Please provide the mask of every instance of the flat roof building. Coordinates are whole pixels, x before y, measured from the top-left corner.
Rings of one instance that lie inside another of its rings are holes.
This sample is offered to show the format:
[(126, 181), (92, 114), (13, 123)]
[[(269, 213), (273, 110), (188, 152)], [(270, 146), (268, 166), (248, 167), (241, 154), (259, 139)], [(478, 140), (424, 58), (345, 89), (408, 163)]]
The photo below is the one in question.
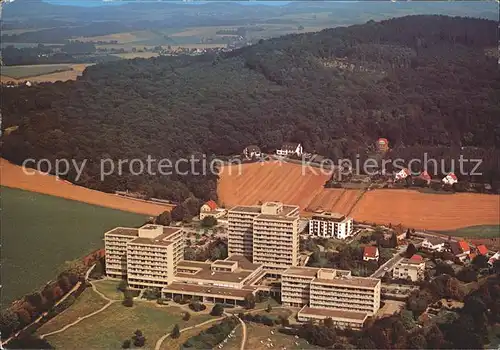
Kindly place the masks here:
[[(381, 283), (379, 279), (352, 276), (350, 271), (323, 268), (293, 267), (286, 270), (282, 275), (282, 302), (284, 306), (297, 307), (303, 307), (298, 316), (301, 321), (322, 319), (333, 316), (331, 311), (337, 312), (337, 319), (331, 318), (338, 327), (352, 326), (360, 326), (368, 316), (374, 315), (380, 307), (380, 293)], [(353, 311), (356, 315), (348, 315)]]
[(267, 268), (282, 270), (289, 266), (297, 266), (299, 259), (299, 236), (298, 232), (299, 220), (299, 206), (285, 205), (279, 202), (267, 202), (260, 206), (237, 206), (229, 210), (228, 215), (228, 250), (230, 255), (236, 254), (244, 256), (255, 263), (262, 264)]
[(173, 281), (177, 268), (177, 264), (183, 259), (184, 243), (184, 232), (179, 228), (148, 224), (138, 229), (126, 228), (116, 228), (105, 233), (106, 269), (106, 274), (111, 277), (126, 278), (129, 285), (134, 288), (155, 287), (160, 288)]
[(313, 236), (324, 237), (330, 237), (340, 239), (345, 239), (353, 235), (353, 219), (342, 214), (322, 211), (316, 211), (309, 221), (309, 234)]
[(138, 237), (138, 228), (133, 228), (117, 227), (104, 234), (106, 265), (106, 273), (109, 277), (118, 278), (124, 278), (127, 274), (127, 261), (126, 257), (127, 249), (127, 243)]
[(224, 260), (218, 260), (214, 262), (182, 261), (178, 264), (178, 271), (175, 277), (175, 281), (162, 289), (162, 296), (165, 298), (172, 298), (179, 296), (182, 298), (197, 299), (203, 302), (222, 303), (226, 303), (236, 305), (243, 305), (245, 298), (248, 294), (254, 294), (260, 290), (270, 291), (270, 287), (256, 285), (266, 274), (262, 265), (252, 263), (242, 256), (231, 256)]

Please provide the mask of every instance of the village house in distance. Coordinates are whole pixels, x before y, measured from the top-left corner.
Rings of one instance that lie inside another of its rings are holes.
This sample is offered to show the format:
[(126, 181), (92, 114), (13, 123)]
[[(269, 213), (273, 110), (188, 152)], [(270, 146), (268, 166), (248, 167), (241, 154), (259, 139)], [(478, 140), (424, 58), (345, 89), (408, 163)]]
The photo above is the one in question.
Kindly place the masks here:
[(246, 159), (250, 160), (251, 159), (260, 158), (262, 154), (260, 149), (258, 146), (254, 145), (249, 145), (251, 146), (247, 146), (243, 151), (243, 155), (244, 155)]
[(211, 216), (217, 219), (221, 218), (226, 215), (227, 211), (223, 208), (219, 208), (215, 201), (211, 200), (209, 200), (201, 206), (200, 210), (199, 219), (202, 220), (206, 217)]
[(286, 142), (282, 144), (281, 148), (276, 150), (276, 154), (279, 156), (289, 156), (294, 155), (298, 157), (301, 157), (303, 153), (303, 148), (301, 144), (297, 143)]

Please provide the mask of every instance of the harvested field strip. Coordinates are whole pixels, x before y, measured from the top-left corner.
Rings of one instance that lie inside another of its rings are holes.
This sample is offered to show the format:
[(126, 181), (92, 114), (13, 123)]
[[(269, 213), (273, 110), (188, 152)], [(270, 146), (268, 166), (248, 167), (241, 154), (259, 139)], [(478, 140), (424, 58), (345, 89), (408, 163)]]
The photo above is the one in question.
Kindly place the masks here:
[(309, 205), (305, 210), (310, 211), (322, 210), (331, 211), (335, 205), (345, 194), (346, 190), (342, 189), (335, 189), (323, 189), (314, 197)]
[(51, 175), (46, 175), (34, 171), (33, 169), (27, 169), (30, 173), (35, 172), (33, 175), (26, 174), (21, 167), (13, 164), (3, 159), (0, 159), (0, 164), (2, 175), (0, 179), (2, 186), (23, 189), (87, 203), (110, 208), (136, 213), (148, 215), (158, 215), (164, 211), (172, 209), (172, 205), (150, 203), (126, 198), (111, 194), (93, 190), (72, 184), (66, 181), (61, 180)]
[(499, 225), (500, 221), (500, 195), (485, 195), (466, 193), (459, 193), (448, 195), (425, 194), (410, 190), (374, 190), (366, 193), (363, 198), (353, 210), (352, 215), (357, 221), (372, 222), (386, 224), (401, 224), (406, 227), (434, 230), (449, 230), (483, 224)]
[(354, 201), (346, 214), (346, 215), (350, 215), (351, 213), (354, 209), (358, 203), (362, 198), (363, 196), (366, 192), (366, 190), (359, 190), (356, 198), (355, 201)]
[(332, 209), (332, 211), (344, 214), (346, 215), (350, 213), (357, 200), (359, 195), (362, 191), (356, 190), (348, 189), (342, 197), (335, 205)]
[(218, 191), (220, 202), (229, 207), (237, 204), (250, 205), (257, 204), (261, 201), (281, 201), (291, 204), (299, 205), (302, 208), (306, 208), (314, 197), (323, 191), (323, 184), (328, 179), (328, 175), (318, 175), (305, 168), (302, 172), (302, 167), (293, 164), (273, 162), (266, 162), (264, 163), (255, 163), (247, 164), (240, 166), (226, 166), (221, 169)]
[(58, 72), (70, 70), (72, 69), (70, 65), (66, 64), (50, 64), (48, 65), (33, 65), (11, 66), (6, 66), (2, 67), (2, 75), (16, 79), (20, 79), (34, 76), (38, 76)]
[(82, 75), (86, 67), (93, 64), (70, 64), (66, 70), (62, 69), (57, 72), (40, 74), (38, 75), (28, 75), (22, 78), (16, 79), (6, 75), (2, 69), (2, 74), (0, 77), (2, 83), (10, 82), (19, 83), (29, 81), (33, 83), (48, 82), (63, 81), (72, 80), (76, 80), (77, 77)]

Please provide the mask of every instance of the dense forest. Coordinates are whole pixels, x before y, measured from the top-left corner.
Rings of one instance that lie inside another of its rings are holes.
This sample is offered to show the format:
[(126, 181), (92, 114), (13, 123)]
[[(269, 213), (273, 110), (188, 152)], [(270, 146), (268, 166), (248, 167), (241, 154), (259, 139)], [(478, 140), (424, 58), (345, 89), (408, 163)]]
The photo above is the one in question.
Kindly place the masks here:
[[(99, 162), (101, 158), (125, 159), (153, 157), (173, 159), (201, 153), (221, 156), (239, 153), (248, 144), (257, 144), (265, 151), (272, 151), (284, 141), (302, 142), (306, 151), (319, 153), (334, 159), (368, 153), (377, 138), (388, 137), (392, 148), (391, 156), (420, 157), (425, 150), (447, 159), (457, 159), (460, 153), (484, 159), (482, 181), (489, 182), (500, 179), (500, 103), (500, 76), (496, 58), (488, 52), (497, 46), (497, 30), (495, 21), (441, 16), (410, 16), (384, 21), (281, 37), (220, 55), (183, 56), (128, 60), (89, 67), (78, 81), (4, 89), (3, 127), (20, 126), (2, 139), (3, 156), (18, 164), (27, 158), (70, 158), (91, 160), (78, 184), (106, 191), (123, 190), (143, 191), (158, 197), (180, 200), (193, 196), (204, 200), (215, 197), (216, 176), (135, 176), (127, 172), (122, 176), (110, 176), (99, 182)], [(75, 174), (69, 173), (68, 179), (74, 182)]]

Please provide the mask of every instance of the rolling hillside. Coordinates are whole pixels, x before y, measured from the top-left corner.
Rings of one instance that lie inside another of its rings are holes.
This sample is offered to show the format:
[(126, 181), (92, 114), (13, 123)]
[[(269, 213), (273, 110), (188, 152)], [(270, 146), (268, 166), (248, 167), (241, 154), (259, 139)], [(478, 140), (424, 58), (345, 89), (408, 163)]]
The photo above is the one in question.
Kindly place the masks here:
[[(265, 151), (272, 151), (284, 141), (300, 141), (307, 151), (314, 151), (335, 160), (339, 158), (366, 158), (377, 138), (384, 136), (390, 140), (392, 158), (421, 158), (425, 154), (449, 162), (462, 154), (466, 158), (483, 159), (482, 174), (476, 181), (492, 183), (495, 188), (500, 185), (499, 151), (500, 77), (496, 58), (485, 53), (497, 44), (497, 30), (495, 21), (441, 16), (409, 16), (384, 21), (281, 37), (223, 54), (167, 57), (130, 60), (88, 67), (78, 81), (8, 89), (4, 90), (3, 127), (20, 126), (2, 139), (2, 156), (17, 165), (27, 158), (54, 160), (58, 157), (89, 160), (92, 166), (88, 166), (77, 184), (107, 192), (122, 190), (141, 191), (155, 197), (181, 201), (193, 196), (201, 201), (216, 197), (217, 175), (206, 170), (197, 176), (189, 170), (187, 176), (177, 174), (162, 176), (157, 173), (136, 176), (125, 166), (122, 175), (114, 173), (101, 182), (99, 164), (103, 157), (115, 160), (137, 158), (145, 161), (148, 155), (155, 159), (166, 158), (173, 161), (198, 153), (221, 156), (239, 153), (249, 144), (257, 144)], [(69, 174), (68, 179), (73, 182), (76, 174)], [(466, 172), (475, 165), (466, 163)]]

